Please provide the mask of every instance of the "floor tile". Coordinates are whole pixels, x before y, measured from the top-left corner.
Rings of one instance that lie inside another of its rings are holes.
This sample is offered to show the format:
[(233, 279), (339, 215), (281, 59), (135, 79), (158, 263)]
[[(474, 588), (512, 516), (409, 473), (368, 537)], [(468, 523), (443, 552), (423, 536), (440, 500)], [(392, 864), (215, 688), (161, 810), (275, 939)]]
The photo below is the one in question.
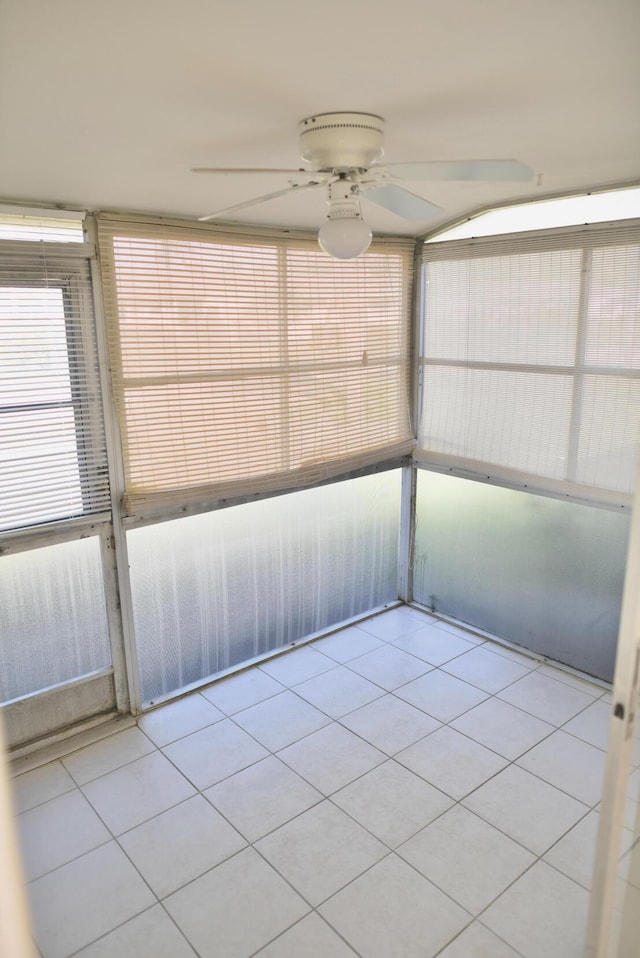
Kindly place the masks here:
[(65, 958), (154, 904), (154, 896), (116, 843), (110, 842), (33, 882), (28, 888), (32, 910), (35, 937), (44, 958)]
[(353, 626), (313, 642), (313, 648), (328, 656), (336, 662), (342, 664), (350, 660), (382, 646), (384, 643), (379, 639), (356, 626)]
[(328, 724), (331, 720), (324, 714), (293, 692), (287, 690), (263, 702), (233, 715), (233, 721), (271, 751), (276, 751), (296, 741)]
[(343, 941), (317, 913), (312, 913), (280, 936), (272, 943), (257, 953), (255, 958), (355, 958), (355, 952)]
[(233, 775), (204, 792), (207, 799), (251, 842), (262, 837), (322, 800), (323, 796), (274, 755), (269, 757)]
[(158, 897), (163, 898), (245, 847), (246, 843), (239, 833), (222, 817), (204, 797), (196, 795), (189, 799), (133, 829), (120, 837), (121, 846)]
[(73, 958), (113, 958), (118, 955), (122, 958), (195, 958), (195, 953), (184, 937), (161, 905), (156, 905), (127, 922), (89, 946), (76, 954)]
[(337, 666), (331, 672), (319, 675), (295, 687), (296, 693), (333, 718), (337, 719), (379, 697), (384, 694), (383, 689), (344, 666)]
[(343, 717), (341, 723), (382, 751), (392, 755), (440, 727), (440, 723), (424, 712), (392, 695), (385, 695)]
[(526, 753), (518, 760), (517, 764), (590, 806), (594, 805), (601, 799), (606, 753), (562, 731), (557, 731)]
[(591, 886), (599, 821), (599, 815), (594, 812), (590, 812), (553, 846), (547, 852), (544, 856), (544, 861), (556, 868), (568, 877), (589, 890)]
[(485, 693), (458, 679), (438, 670), (434, 670), (407, 684), (395, 692), (397, 696), (421, 709), (442, 722), (450, 721), (487, 698)]
[(434, 666), (439, 666), (475, 648), (474, 644), (461, 637), (431, 625), (427, 625), (416, 631), (411, 632), (395, 640), (393, 645), (417, 657)]
[(387, 756), (341, 726), (333, 724), (284, 749), (277, 755), (290, 767), (325, 795), (331, 794), (385, 760)]
[(191, 796), (194, 792), (192, 785), (161, 753), (153, 753), (84, 785), (83, 792), (114, 835), (118, 835)]
[(540, 666), (539, 671), (541, 675), (545, 675), (572, 687), (589, 695), (595, 698), (599, 698), (605, 690), (602, 686), (591, 682), (586, 677), (582, 678), (550, 663), (545, 663)]
[(263, 858), (250, 848), (244, 850), (175, 893), (165, 900), (165, 907), (201, 958), (248, 958), (309, 912), (309, 907)]
[(138, 724), (141, 729), (157, 746), (161, 747), (184, 736), (221, 720), (225, 715), (211, 703), (200, 695), (196, 693), (164, 705), (145, 714), (138, 719)]
[(512, 647), (499, 641), (487, 640), (487, 648), (494, 653), (507, 658), (516, 663), (524, 666), (530, 670), (538, 670), (540, 666), (541, 662), (531, 654), (526, 654), (527, 650), (521, 647)]
[(541, 855), (589, 811), (586, 806), (526, 771), (513, 765), (505, 769), (474, 792), (463, 801), (463, 805), (535, 853)]
[(502, 938), (529, 958), (583, 958), (589, 895), (587, 891), (543, 862), (538, 862), (500, 897), (482, 916), (482, 922)]
[(349, 662), (349, 668), (365, 678), (387, 690), (391, 691), (430, 670), (431, 666), (422, 660), (403, 651), (390, 644), (384, 644), (381, 648), (365, 654)]
[(156, 746), (136, 727), (131, 727), (69, 754), (62, 759), (63, 764), (77, 783), (81, 785), (154, 751)]
[(528, 713), (496, 698), (489, 698), (451, 723), (452, 727), (510, 760), (514, 760), (549, 735), (555, 731), (555, 727)]
[(332, 796), (332, 801), (373, 834), (391, 848), (396, 848), (452, 805), (451, 799), (435, 788), (393, 760), (389, 761), (375, 768)]
[(359, 628), (386, 642), (391, 642), (405, 634), (423, 627), (428, 620), (421, 613), (402, 606), (358, 623)]
[(522, 958), (517, 952), (477, 921), (466, 928), (437, 958)]
[(289, 688), (335, 667), (335, 662), (330, 658), (317, 651), (309, 645), (284, 654), (262, 663), (259, 669)]
[(258, 668), (252, 668), (237, 674), (217, 681), (207, 688), (202, 690), (200, 694), (226, 714), (231, 715), (283, 691), (284, 686)]
[(606, 751), (608, 743), (609, 730), (612, 711), (610, 703), (598, 699), (564, 725), (562, 730), (590, 744)]
[(468, 911), (477, 914), (499, 895), (535, 861), (535, 856), (495, 828), (460, 806), (455, 806), (400, 847), (397, 853)]
[(409, 614), (415, 616), (422, 624), (439, 621), (436, 616), (426, 609), (419, 607), (419, 604), (405, 604), (399, 608), (401, 608)]
[(316, 906), (356, 877), (388, 853), (388, 849), (330, 801), (325, 801), (310, 809), (258, 842), (254, 846), (271, 864), (307, 901)]
[(503, 656), (498, 656), (487, 648), (487, 644), (475, 648), (443, 666), (444, 671), (464, 680), (486, 692), (493, 693), (497, 692), (526, 675), (532, 670), (528, 667), (518, 664)]
[(396, 755), (396, 760), (456, 800), (460, 800), (507, 765), (507, 760), (449, 727), (442, 727)]
[(207, 728), (194, 733), (166, 747), (164, 751), (169, 760), (200, 790), (210, 786), (245, 767), (267, 756), (267, 750), (230, 720), (224, 720)]
[(14, 807), (16, 814), (27, 810), (76, 788), (75, 783), (60, 761), (54, 761), (47, 764), (21, 774), (11, 779)]
[(318, 910), (363, 958), (389, 958), (396, 955), (405, 958), (432, 958), (471, 920), (471, 916), (393, 853), (335, 895)]
[(21, 842), (23, 864), (26, 881), (33, 880), (110, 840), (111, 836), (79, 789), (75, 789), (23, 813), (17, 820)]
[[(414, 609), (399, 607), (211, 684), (208, 688), (144, 714), (138, 724), (14, 778), (14, 787), (21, 811), (37, 931), (44, 958), (129, 958), (357, 958), (573, 958), (573, 940), (559, 938), (556, 953), (548, 944), (554, 939), (536, 925), (551, 887), (550, 925), (579, 910), (589, 883), (598, 816), (588, 810), (596, 801), (611, 704), (600, 687)], [(627, 815), (635, 817), (637, 802), (628, 802)], [(120, 837), (113, 844), (103, 821)], [(633, 838), (626, 830), (623, 855)]]
[(475, 644), (482, 644), (486, 639), (481, 635), (477, 634), (471, 630), (447, 621), (440, 619), (436, 619), (433, 624), (438, 628), (450, 633), (450, 634), (459, 636)]
[(593, 702), (593, 698), (587, 694), (555, 680), (535, 671), (498, 693), (498, 697), (556, 726), (563, 724)]

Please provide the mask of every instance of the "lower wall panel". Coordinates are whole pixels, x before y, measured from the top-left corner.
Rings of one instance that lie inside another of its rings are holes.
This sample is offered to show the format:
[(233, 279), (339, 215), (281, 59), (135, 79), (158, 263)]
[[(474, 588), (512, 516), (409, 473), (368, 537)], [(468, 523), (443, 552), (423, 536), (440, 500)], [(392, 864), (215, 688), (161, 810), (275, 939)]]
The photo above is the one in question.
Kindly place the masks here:
[(629, 516), (580, 504), (552, 499), (422, 470), (418, 471), (414, 597), (420, 603), (606, 681), (612, 680), (619, 623), (629, 524)]
[(4, 720), (7, 741), (10, 748), (16, 748), (60, 731), (77, 723), (101, 715), (116, 711), (116, 701), (113, 672), (107, 672), (95, 676), (87, 677), (3, 705), (0, 710)]
[(161, 696), (397, 599), (398, 591), (398, 552), (402, 471), (399, 469), (133, 530), (127, 533), (136, 637), (144, 703)]

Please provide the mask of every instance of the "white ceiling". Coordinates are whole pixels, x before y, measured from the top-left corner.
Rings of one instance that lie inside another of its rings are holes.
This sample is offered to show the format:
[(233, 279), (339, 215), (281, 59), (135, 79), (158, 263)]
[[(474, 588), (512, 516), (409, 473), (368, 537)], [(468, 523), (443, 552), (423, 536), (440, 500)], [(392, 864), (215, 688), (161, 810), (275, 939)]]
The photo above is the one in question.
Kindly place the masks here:
[[(317, 0), (3, 0), (0, 27), (0, 198), (92, 208), (138, 210), (194, 217), (287, 186), (286, 177), (207, 177), (189, 172), (194, 165), (299, 167), (297, 121), (314, 113), (348, 110), (378, 113), (387, 120), (385, 158), (388, 162), (499, 157), (520, 159), (541, 175), (541, 184), (405, 184), (446, 210), (436, 221), (411, 223), (364, 203), (365, 218), (377, 232), (415, 234), (487, 204), (640, 181), (640, 2), (630, 0)], [(318, 226), (325, 215), (324, 197), (313, 191), (275, 200), (235, 216), (243, 222), (304, 227)]]

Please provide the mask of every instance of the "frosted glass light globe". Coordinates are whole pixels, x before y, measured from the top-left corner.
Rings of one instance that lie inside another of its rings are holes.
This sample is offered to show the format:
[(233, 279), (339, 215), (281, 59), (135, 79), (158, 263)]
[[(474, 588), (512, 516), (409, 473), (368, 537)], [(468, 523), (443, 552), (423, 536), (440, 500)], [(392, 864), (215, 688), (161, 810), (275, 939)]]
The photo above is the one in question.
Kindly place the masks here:
[(344, 260), (358, 257), (367, 250), (371, 242), (372, 232), (365, 222), (358, 216), (339, 216), (327, 220), (320, 229), (318, 235), (318, 242), (323, 251), (331, 257)]

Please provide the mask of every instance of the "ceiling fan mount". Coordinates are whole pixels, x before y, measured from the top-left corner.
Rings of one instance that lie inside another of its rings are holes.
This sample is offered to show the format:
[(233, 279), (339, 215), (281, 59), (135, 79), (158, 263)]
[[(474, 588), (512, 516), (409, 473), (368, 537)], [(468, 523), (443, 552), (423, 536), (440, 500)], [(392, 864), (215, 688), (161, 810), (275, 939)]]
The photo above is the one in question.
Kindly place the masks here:
[(364, 172), (383, 157), (384, 121), (381, 117), (373, 114), (351, 112), (322, 113), (303, 119), (298, 126), (301, 157), (315, 170), (326, 172), (356, 170)]

